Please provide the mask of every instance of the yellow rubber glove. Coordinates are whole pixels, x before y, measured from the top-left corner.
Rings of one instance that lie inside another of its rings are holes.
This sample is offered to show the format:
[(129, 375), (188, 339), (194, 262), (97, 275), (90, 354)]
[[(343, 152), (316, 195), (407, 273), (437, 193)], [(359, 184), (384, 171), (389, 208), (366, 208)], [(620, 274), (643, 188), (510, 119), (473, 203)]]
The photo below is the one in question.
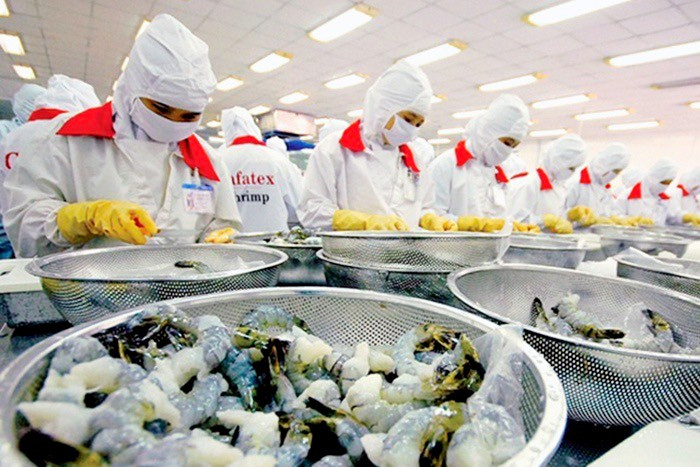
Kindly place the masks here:
[(403, 219), (395, 215), (370, 215), (366, 222), (365, 230), (372, 231), (408, 231), (409, 227)]
[(688, 213), (684, 214), (682, 219), (683, 223), (687, 224), (691, 224), (694, 226), (700, 226), (700, 215), (692, 213)]
[(224, 244), (233, 243), (233, 239), (231, 237), (236, 234), (236, 230), (230, 227), (211, 231), (205, 238), (205, 243), (220, 244)]
[(57, 223), (60, 233), (72, 244), (82, 244), (96, 237), (102, 236), (119, 240), (123, 242), (139, 245), (145, 244), (148, 237), (156, 234), (158, 230), (155, 223), (147, 211), (137, 204), (121, 201), (100, 200), (96, 201), (70, 204), (57, 211)]
[(652, 219), (641, 216), (638, 216), (634, 218), (634, 219), (637, 225), (644, 226), (649, 226), (654, 225), (654, 221)]
[(463, 216), (458, 218), (457, 223), (459, 231), (478, 232), (482, 231), (486, 224), (486, 219), (474, 216)]
[(505, 220), (500, 218), (487, 218), (484, 226), (482, 232), (490, 233), (494, 232), (499, 231), (505, 226)]
[(599, 225), (612, 225), (613, 223), (612, 219), (607, 217), (596, 217), (595, 220), (594, 224)]
[(521, 223), (514, 220), (513, 225), (513, 230), (516, 232), (537, 234), (541, 233), (540, 227), (536, 224)]
[(573, 228), (572, 224), (568, 221), (552, 214), (545, 214), (543, 217), (544, 226), (549, 230), (554, 233), (559, 234), (569, 234), (573, 233)]
[(583, 226), (589, 226), (594, 224), (596, 217), (592, 209), (586, 206), (579, 205), (569, 210), (567, 216), (569, 221), (573, 222), (577, 222)]
[(426, 213), (420, 220), (419, 226), (427, 230), (440, 232), (445, 231), (457, 231), (458, 229), (457, 224), (453, 221), (443, 217), (438, 216), (433, 213)]
[(366, 223), (370, 216), (370, 215), (356, 211), (348, 210), (336, 210), (333, 216), (332, 225), (333, 230), (340, 231), (352, 231), (365, 230)]

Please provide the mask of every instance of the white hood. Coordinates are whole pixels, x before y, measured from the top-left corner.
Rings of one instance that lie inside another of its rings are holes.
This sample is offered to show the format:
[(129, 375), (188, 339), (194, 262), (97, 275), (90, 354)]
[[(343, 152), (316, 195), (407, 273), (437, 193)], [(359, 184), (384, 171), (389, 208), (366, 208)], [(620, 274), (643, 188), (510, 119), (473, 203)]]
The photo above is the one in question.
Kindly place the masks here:
[(284, 155), (287, 155), (287, 146), (284, 140), (278, 136), (274, 136), (266, 140), (266, 144), (269, 148), (274, 150)]
[(514, 176), (528, 171), (528, 167), (523, 160), (518, 154), (514, 152), (501, 165), (501, 167), (505, 173), (508, 179), (512, 178)]
[(540, 164), (550, 178), (552, 182), (563, 182), (572, 176), (574, 171), (569, 168), (576, 169), (584, 163), (587, 151), (587, 147), (585, 143), (579, 135), (571, 133), (563, 136), (550, 143), (546, 148), (541, 158)]
[(326, 123), (319, 129), (318, 134), (318, 142), (322, 141), (327, 136), (332, 133), (339, 131), (344, 131), (349, 125), (349, 123), (343, 120), (339, 119), (329, 119), (327, 123)]
[(650, 168), (645, 177), (643, 183), (644, 188), (650, 192), (653, 196), (657, 196), (668, 188), (667, 186), (660, 183), (661, 181), (668, 180), (673, 180), (677, 176), (678, 168), (675, 164), (668, 159), (663, 158), (658, 161)]
[(55, 74), (49, 78), (47, 92), (37, 98), (35, 102), (35, 108), (47, 108), (63, 110), (69, 112), (81, 111), (90, 108), (99, 106), (101, 102), (95, 93), (93, 86), (81, 80), (73, 78), (60, 74)]
[(696, 195), (700, 193), (700, 167), (696, 167), (690, 171), (685, 173), (679, 177), (679, 183), (683, 185), (687, 190)]
[(644, 172), (636, 167), (629, 167), (622, 172), (621, 177), (622, 184), (627, 188), (631, 188), (638, 183), (641, 182), (644, 177)]
[(24, 84), (14, 95), (12, 101), (12, 108), (15, 115), (16, 123), (21, 124), (26, 123), (29, 117), (36, 107), (36, 100), (48, 91), (44, 87), (34, 84)]
[(590, 170), (592, 178), (598, 183), (604, 185), (615, 179), (616, 175), (613, 170), (624, 170), (630, 162), (631, 155), (626, 145), (619, 143), (613, 143), (605, 148), (593, 158), (590, 164)]
[(224, 134), (225, 144), (227, 146), (231, 145), (232, 141), (238, 137), (248, 135), (254, 136), (257, 140), (262, 140), (262, 135), (260, 130), (250, 113), (243, 107), (236, 106), (222, 111), (221, 121)]

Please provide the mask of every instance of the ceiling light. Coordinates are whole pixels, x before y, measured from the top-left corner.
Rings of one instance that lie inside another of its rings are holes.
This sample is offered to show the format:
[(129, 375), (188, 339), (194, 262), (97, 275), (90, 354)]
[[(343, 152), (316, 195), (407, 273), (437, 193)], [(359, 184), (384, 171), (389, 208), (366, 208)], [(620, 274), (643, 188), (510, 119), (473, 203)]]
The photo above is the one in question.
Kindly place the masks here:
[(144, 19), (138, 30), (136, 34), (135, 39), (139, 37), (151, 23), (151, 21), (146, 19)]
[(404, 58), (405, 61), (416, 66), (420, 66), (435, 62), (436, 61), (444, 59), (457, 54), (468, 47), (464, 42), (453, 40), (452, 41), (417, 53)]
[(224, 138), (216, 136), (212, 136), (208, 137), (208, 142), (211, 144), (223, 144), (224, 142)]
[(531, 106), (535, 109), (545, 109), (552, 108), (569, 105), (577, 104), (589, 101), (596, 96), (592, 94), (578, 94), (569, 96), (544, 100), (538, 101), (531, 103)]
[(206, 125), (209, 128), (217, 128), (221, 127), (221, 121), (219, 120), (211, 120), (207, 122)]
[(272, 71), (290, 62), (294, 55), (281, 51), (276, 51), (262, 58), (249, 66), (251, 70), (257, 73), (264, 73)]
[(21, 65), (15, 64), (12, 65), (14, 70), (19, 77), (26, 80), (32, 80), (36, 79), (36, 75), (34, 70), (31, 66), (27, 65)]
[(460, 127), (453, 127), (455, 128), (451, 128), (441, 129), (437, 131), (438, 135), (443, 136), (462, 134), (464, 132), (464, 128)]
[(622, 109), (617, 109), (601, 111), (597, 111), (581, 113), (573, 116), (573, 118), (579, 121), (586, 121), (604, 119), (621, 117), (629, 115), (632, 112), (625, 108), (620, 108)]
[(357, 4), (352, 8), (337, 16), (317, 27), (307, 34), (310, 38), (319, 42), (328, 42), (333, 40), (356, 29), (372, 20), (379, 13), (373, 8), (363, 4)]
[(663, 89), (668, 89), (684, 87), (695, 86), (700, 84), (700, 77), (692, 77), (690, 78), (661, 82), (652, 84), (651, 88), (656, 90)]
[(320, 126), (327, 124), (329, 122), (329, 118), (323, 117), (321, 118), (316, 118), (314, 121), (315, 125)]
[(443, 102), (445, 99), (446, 101), (446, 96), (443, 94), (433, 94), (435, 95), (431, 96), (431, 104), (437, 104)]
[(544, 130), (539, 130), (531, 131), (528, 135), (534, 138), (539, 138), (556, 137), (564, 135), (569, 131), (563, 128), (558, 129)]
[(270, 111), (270, 107), (263, 105), (258, 105), (249, 109), (248, 108), (249, 113), (254, 116), (260, 115), (266, 113)]
[(5, 53), (13, 55), (25, 55), (25, 51), (20, 37), (18, 35), (4, 32), (0, 34), (0, 46)]
[(217, 133), (218, 136), (220, 137), (224, 137), (224, 133), (223, 130), (219, 130)]
[(657, 120), (653, 120), (651, 121), (647, 121), (627, 123), (615, 124), (608, 125), (607, 129), (611, 131), (622, 131), (640, 129), (652, 128), (660, 126), (661, 123)]
[(500, 91), (532, 84), (546, 77), (543, 73), (533, 73), (530, 74), (485, 84), (478, 86), (478, 89), (483, 92), (487, 92)]
[(242, 79), (234, 76), (230, 76), (220, 81), (216, 86), (216, 89), (223, 92), (227, 92), (240, 86), (244, 83)]
[(309, 95), (302, 92), (297, 91), (290, 94), (284, 96), (279, 99), (279, 102), (283, 104), (292, 104), (300, 102), (309, 98)]
[(629, 1), (630, 0), (571, 0), (536, 12), (525, 16), (524, 21), (534, 26), (544, 26), (560, 22), (587, 14), (606, 8)]
[(692, 102), (688, 104), (690, 108), (697, 110), (700, 110), (700, 101), (695, 101), (697, 102)]
[(605, 61), (610, 65), (617, 67), (623, 67), (647, 63), (676, 58), (700, 53), (700, 41), (696, 41), (665, 47), (629, 54), (608, 58)]
[(313, 136), (311, 135), (303, 135), (305, 136), (301, 136), (299, 139), (303, 141), (309, 141), (313, 140)]
[(365, 82), (368, 76), (362, 74), (356, 73), (352, 73), (329, 81), (328, 81), (323, 85), (330, 89), (340, 89), (358, 85)]
[(469, 119), (474, 117), (485, 112), (487, 110), (485, 109), (474, 109), (476, 110), (463, 111), (457, 112), (452, 114), (452, 117), (456, 119)]
[(448, 138), (431, 138), (433, 139), (428, 139), (428, 143), (435, 145), (449, 144), (452, 141)]
[(126, 68), (128, 64), (129, 60), (129, 56), (126, 56), (123, 61), (121, 65), (121, 71), (124, 71)]
[(358, 118), (362, 116), (363, 114), (363, 109), (357, 109), (348, 112), (347, 115), (352, 118)]
[(0, 0), (0, 16), (4, 17), (8, 17), (10, 16), (10, 12), (7, 5), (5, 0)]

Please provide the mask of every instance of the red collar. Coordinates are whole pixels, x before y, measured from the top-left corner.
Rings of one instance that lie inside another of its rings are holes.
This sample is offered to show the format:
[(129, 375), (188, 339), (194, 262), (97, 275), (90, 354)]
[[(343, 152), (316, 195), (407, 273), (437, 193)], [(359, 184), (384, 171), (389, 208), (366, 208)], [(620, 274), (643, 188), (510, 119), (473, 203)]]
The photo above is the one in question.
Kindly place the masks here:
[(580, 175), (580, 184), (586, 185), (590, 185), (591, 183), (590, 173), (589, 172), (588, 167), (584, 167), (581, 172)]
[(605, 188), (609, 190), (611, 188), (611, 184), (609, 183), (605, 185)]
[(664, 192), (663, 192), (659, 194), (659, 198), (663, 200), (670, 200), (670, 196), (668, 195)]
[(516, 174), (511, 177), (510, 176), (510, 180), (527, 176), (529, 174), (526, 170), (525, 172), (523, 172)]
[(60, 109), (54, 108), (40, 108), (33, 111), (28, 118), (28, 122), (34, 121), (45, 120), (50, 120), (59, 115), (68, 111)]
[(539, 177), (540, 181), (540, 191), (552, 190), (554, 188), (553, 187), (549, 178), (545, 171), (541, 168), (538, 168), (537, 171), (536, 171)]
[[(85, 110), (71, 117), (62, 125), (57, 134), (63, 136), (87, 136), (108, 139), (114, 139), (116, 133), (113, 126), (113, 111), (111, 101), (101, 106)], [(218, 176), (206, 152), (194, 134), (177, 143), (186, 164), (192, 169), (197, 169), (200, 175), (212, 181), (220, 181)]]
[(692, 196), (691, 195), (691, 193), (687, 190), (683, 184), (678, 184), (677, 187), (681, 190), (683, 198), (684, 197)]
[(470, 160), (474, 159), (474, 157), (471, 153), (466, 147), (465, 140), (462, 140), (457, 143), (455, 150), (456, 162), (458, 168), (464, 165)]
[(500, 183), (505, 184), (509, 182), (509, 181), (504, 171), (500, 165), (496, 165), (495, 168), (496, 171), (495, 176), (497, 182)]
[(633, 187), (628, 197), (628, 200), (642, 199), (642, 186), (641, 182), (639, 182)]
[[(343, 147), (353, 152), (361, 152), (365, 150), (365, 145), (361, 138), (360, 120), (356, 120), (344, 131), (338, 143)], [(418, 174), (420, 170), (417, 165), (413, 153), (408, 145), (404, 144), (398, 148), (402, 155), (402, 159), (404, 163), (413, 173)]]
[(236, 145), (249, 144), (259, 145), (266, 146), (266, 144), (255, 137), (251, 135), (245, 135), (237, 137), (233, 140), (230, 146)]

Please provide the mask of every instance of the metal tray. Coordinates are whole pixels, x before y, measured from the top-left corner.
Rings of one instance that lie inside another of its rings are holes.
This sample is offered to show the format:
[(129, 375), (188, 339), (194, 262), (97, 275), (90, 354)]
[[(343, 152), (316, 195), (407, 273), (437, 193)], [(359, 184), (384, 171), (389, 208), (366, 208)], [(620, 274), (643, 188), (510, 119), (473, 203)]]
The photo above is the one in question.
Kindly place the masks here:
[[(617, 276), (653, 284), (697, 297), (700, 297), (700, 261), (687, 260), (681, 259), (657, 258), (661, 261), (671, 264), (683, 265), (685, 269), (677, 270), (658, 267), (648, 264), (639, 264), (619, 255), (614, 258), (617, 262)], [(692, 267), (695, 270), (687, 270)]]
[(579, 245), (579, 240), (571, 238), (559, 238), (547, 235), (518, 235), (514, 234), (511, 238), (510, 245), (503, 258), (504, 263), (518, 263), (533, 264), (574, 269), (581, 263), (586, 255), (586, 249)]
[(654, 232), (641, 229), (629, 229), (623, 230), (623, 229), (604, 231), (600, 232), (601, 238), (601, 245), (605, 254), (609, 257), (614, 256), (628, 248), (632, 247), (651, 255), (657, 255), (663, 251), (667, 251), (679, 257), (683, 256), (687, 250), (691, 240), (682, 237)]

